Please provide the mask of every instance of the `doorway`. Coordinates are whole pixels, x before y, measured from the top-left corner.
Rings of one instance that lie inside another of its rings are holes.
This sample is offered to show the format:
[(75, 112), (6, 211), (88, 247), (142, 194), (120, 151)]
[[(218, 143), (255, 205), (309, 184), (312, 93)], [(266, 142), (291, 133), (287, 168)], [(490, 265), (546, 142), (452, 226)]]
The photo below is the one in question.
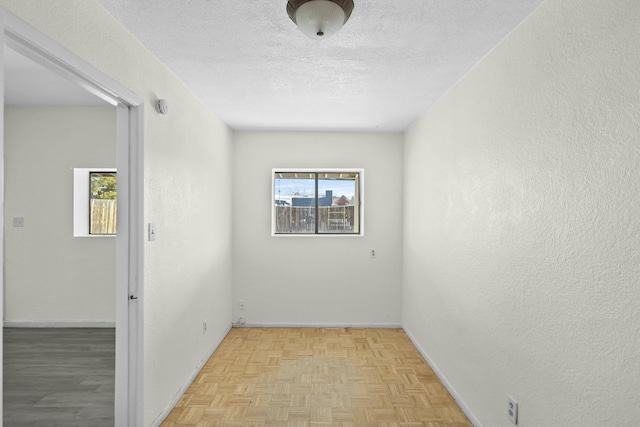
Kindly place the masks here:
[[(0, 13), (3, 23), (2, 49), (9, 47), (110, 104), (116, 109), (116, 165), (118, 172), (118, 231), (116, 239), (116, 260), (115, 323), (116, 329), (115, 362), (114, 425), (126, 427), (142, 426), (142, 307), (143, 295), (142, 242), (143, 238), (142, 167), (142, 124), (143, 104), (141, 99), (10, 13), (0, 7)], [(4, 94), (3, 90), (0, 133), (2, 140), (1, 146), (3, 158), (5, 149), (4, 134)], [(5, 202), (4, 184), (5, 170), (3, 163), (1, 176), (0, 194)], [(2, 233), (5, 238), (7, 221), (3, 212)], [(3, 308), (5, 285), (3, 280), (1, 297)], [(4, 74), (4, 54), (3, 61), (2, 74)]]
[[(116, 235), (95, 234), (77, 235), (74, 225), (89, 217), (90, 205), (86, 199), (91, 185), (89, 176), (79, 176), (76, 190), (76, 166), (116, 168), (116, 108), (5, 46), (4, 58), (5, 84), (4, 114), (5, 184), (4, 210), (6, 219), (4, 265), (4, 418), (5, 424), (17, 427), (45, 425), (53, 419), (70, 427), (87, 425), (110, 427), (114, 425), (116, 247)], [(115, 210), (116, 200), (101, 200), (102, 206), (94, 205), (94, 214), (95, 224), (115, 226), (115, 215), (103, 215)], [(84, 213), (73, 209), (83, 201)]]

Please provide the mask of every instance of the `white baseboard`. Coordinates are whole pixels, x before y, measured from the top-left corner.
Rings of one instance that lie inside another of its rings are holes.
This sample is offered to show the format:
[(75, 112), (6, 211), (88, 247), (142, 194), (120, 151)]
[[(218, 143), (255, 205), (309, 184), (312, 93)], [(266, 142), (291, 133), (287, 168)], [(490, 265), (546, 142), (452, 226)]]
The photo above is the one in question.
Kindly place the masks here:
[(462, 399), (444, 375), (429, 356), (409, 330), (403, 325), (402, 328), (428, 364), (437, 376), (471, 422), (474, 427), (483, 427), (481, 423)]
[(214, 344), (189, 377), (183, 386), (179, 390), (174, 398), (165, 409), (151, 425), (151, 427), (159, 427), (163, 421), (164, 421), (187, 390), (205, 365), (230, 331), (233, 326), (229, 325)]
[(361, 329), (368, 328), (402, 328), (402, 325), (397, 323), (287, 323), (285, 322), (271, 323), (265, 322), (267, 323), (247, 323), (241, 324), (237, 323), (233, 323), (232, 327), (259, 328), (357, 328)]
[(8, 328), (115, 328), (117, 322), (113, 321), (3, 321), (3, 327)]

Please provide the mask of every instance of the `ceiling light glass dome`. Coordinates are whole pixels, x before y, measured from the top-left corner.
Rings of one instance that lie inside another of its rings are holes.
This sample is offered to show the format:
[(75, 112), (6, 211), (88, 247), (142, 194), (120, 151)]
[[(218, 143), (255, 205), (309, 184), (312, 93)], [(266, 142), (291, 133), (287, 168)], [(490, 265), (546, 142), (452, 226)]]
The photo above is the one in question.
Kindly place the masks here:
[(289, 0), (287, 4), (287, 11), (292, 21), (296, 23), (300, 30), (313, 39), (324, 39), (336, 33), (348, 20), (353, 10), (354, 6), (353, 0)]

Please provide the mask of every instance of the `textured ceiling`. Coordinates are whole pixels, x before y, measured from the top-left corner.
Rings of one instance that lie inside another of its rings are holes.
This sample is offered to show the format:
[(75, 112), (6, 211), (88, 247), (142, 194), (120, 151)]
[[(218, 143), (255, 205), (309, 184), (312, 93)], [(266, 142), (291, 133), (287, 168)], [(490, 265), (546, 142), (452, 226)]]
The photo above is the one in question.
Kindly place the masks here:
[(542, 0), (355, 0), (355, 9), (348, 23), (332, 38), (320, 41), (309, 39), (287, 17), (285, 0), (234, 1), (212, 0), (99, 0), (104, 7), (171, 69), (234, 129), (321, 130), (369, 130), (402, 131), (445, 92), (540, 4)]

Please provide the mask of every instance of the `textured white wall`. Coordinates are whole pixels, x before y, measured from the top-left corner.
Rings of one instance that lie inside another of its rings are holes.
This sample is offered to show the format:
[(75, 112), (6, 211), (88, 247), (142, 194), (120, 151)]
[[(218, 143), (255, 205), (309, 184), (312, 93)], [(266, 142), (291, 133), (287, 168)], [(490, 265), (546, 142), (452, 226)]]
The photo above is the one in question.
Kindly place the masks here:
[[(116, 113), (114, 107), (6, 107), (5, 115), (5, 321), (94, 321), (115, 322), (115, 238), (73, 238), (73, 167), (115, 167)], [(13, 227), (13, 217), (24, 217), (24, 227)]]
[[(234, 140), (233, 197), (233, 239), (234, 321), (239, 318), (238, 300), (246, 300), (244, 316), (247, 323), (256, 324), (292, 323), (297, 324), (399, 324), (401, 299), (402, 169), (402, 134), (236, 132)], [(364, 168), (365, 218), (365, 236), (308, 237), (271, 237), (272, 168)], [(372, 260), (368, 254), (371, 248), (377, 249), (378, 257)]]
[[(231, 205), (219, 202), (231, 199), (230, 143), (231, 134), (227, 126), (208, 108), (172, 73), (114, 19), (94, 0), (66, 0), (62, 2), (44, 2), (40, 0), (0, 0), (0, 4), (138, 95), (145, 100), (144, 134), (145, 144), (144, 163), (145, 221), (157, 224), (157, 241), (145, 243), (144, 252), (145, 283), (144, 288), (144, 350), (145, 376), (144, 425), (150, 425), (161, 414), (202, 359), (231, 323)], [(171, 112), (166, 116), (159, 116), (152, 107), (158, 97), (168, 99)], [(208, 332), (202, 335), (202, 322), (207, 319)]]
[(579, 0), (548, 0), (406, 132), (403, 322), (484, 426), (511, 426), (506, 416), (506, 395), (511, 394), (520, 404), (520, 427), (640, 426), (640, 251), (640, 179), (637, 171), (640, 164), (640, 72), (640, 5), (637, 1)]

